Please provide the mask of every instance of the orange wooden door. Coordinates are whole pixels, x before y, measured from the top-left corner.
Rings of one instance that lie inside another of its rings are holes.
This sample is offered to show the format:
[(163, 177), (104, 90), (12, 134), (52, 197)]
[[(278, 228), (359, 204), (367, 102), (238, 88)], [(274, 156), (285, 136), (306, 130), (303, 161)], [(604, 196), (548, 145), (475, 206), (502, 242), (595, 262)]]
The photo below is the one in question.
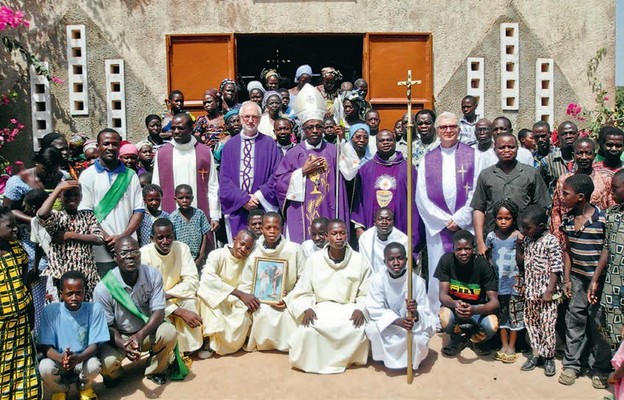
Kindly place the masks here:
[(224, 78), (236, 79), (236, 68), (235, 63), (236, 55), (234, 34), (193, 34), (191, 35), (166, 35), (168, 65), (168, 93), (174, 90), (181, 90), (185, 97), (185, 108), (197, 116), (204, 114), (202, 103), (203, 92), (211, 88), (218, 88)]
[(405, 86), (398, 86), (397, 82), (407, 80), (407, 70), (412, 69), (412, 80), (421, 80), (423, 84), (412, 86), (412, 102), (414, 113), (419, 109), (433, 107), (433, 74), (432, 35), (427, 33), (367, 33), (364, 38), (363, 55), (363, 77), (369, 84), (369, 100), (374, 108), (379, 111), (382, 122), (380, 128), (392, 130), (396, 120), (401, 118), (406, 111), (407, 102)]

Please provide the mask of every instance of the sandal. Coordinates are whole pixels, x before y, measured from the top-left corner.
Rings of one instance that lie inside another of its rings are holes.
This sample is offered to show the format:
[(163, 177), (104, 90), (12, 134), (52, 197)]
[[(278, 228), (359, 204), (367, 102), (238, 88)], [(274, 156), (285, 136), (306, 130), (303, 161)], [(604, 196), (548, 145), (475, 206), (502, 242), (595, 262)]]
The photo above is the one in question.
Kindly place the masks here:
[(558, 382), (561, 384), (568, 386), (573, 385), (578, 376), (578, 374), (575, 370), (568, 368), (564, 368), (560, 375), (559, 374)]
[(592, 386), (596, 389), (607, 389), (609, 386), (607, 378), (603, 376), (599, 375), (595, 375), (591, 377)]
[(506, 359), (506, 355), (505, 353), (501, 351), (497, 351), (494, 356), (494, 360), (501, 361), (505, 360)]
[(515, 363), (519, 357), (519, 355), (518, 353), (515, 353), (511, 354), (504, 354), (504, 357), (500, 360), (504, 363), (507, 363), (512, 364), (510, 363)]

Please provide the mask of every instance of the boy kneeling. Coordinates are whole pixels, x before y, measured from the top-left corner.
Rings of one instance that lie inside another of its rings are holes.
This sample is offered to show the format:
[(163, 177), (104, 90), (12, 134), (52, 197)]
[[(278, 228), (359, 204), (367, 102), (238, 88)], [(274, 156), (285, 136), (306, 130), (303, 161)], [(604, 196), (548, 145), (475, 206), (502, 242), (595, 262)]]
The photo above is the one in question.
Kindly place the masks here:
[(75, 380), (82, 400), (96, 399), (97, 397), (91, 386), (94, 380), (100, 373), (101, 365), (97, 355), (98, 343), (107, 342), (110, 338), (105, 315), (101, 305), (97, 303), (83, 302), (85, 294), (86, 278), (80, 271), (68, 271), (61, 277), (59, 287), (62, 302), (53, 303), (46, 306), (42, 316), (39, 345), (46, 358), (42, 359), (39, 366), (41, 376), (45, 386), (53, 393), (52, 400), (65, 400), (71, 382)]

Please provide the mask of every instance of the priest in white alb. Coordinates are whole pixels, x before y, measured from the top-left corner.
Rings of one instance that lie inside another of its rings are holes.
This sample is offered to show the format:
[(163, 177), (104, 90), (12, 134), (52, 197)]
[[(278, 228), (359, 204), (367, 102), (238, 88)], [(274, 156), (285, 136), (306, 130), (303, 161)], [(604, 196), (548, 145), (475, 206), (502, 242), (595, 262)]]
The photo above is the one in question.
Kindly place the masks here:
[[(366, 304), (370, 319), (366, 326), (366, 333), (371, 343), (373, 360), (382, 361), (387, 368), (398, 369), (407, 368), (407, 331), (412, 330), (412, 365), (414, 370), (418, 369), (419, 365), (428, 356), (429, 341), (435, 330), (437, 318), (430, 309), (426, 291), (424, 279), (413, 272), (412, 277), (412, 300), (407, 300), (407, 260), (405, 247), (397, 242), (391, 242), (384, 250), (386, 269), (374, 274), (371, 279)], [(410, 318), (407, 314), (408, 310), (413, 314)]]
[[(277, 212), (268, 212), (263, 216), (262, 229), (263, 236), (259, 239), (253, 252), (248, 258), (238, 287), (240, 291), (248, 293), (252, 291), (255, 267), (258, 258), (280, 259), (286, 262), (286, 273), (278, 278), (282, 283), (283, 292), (275, 294), (279, 301), (271, 305), (263, 303), (251, 314), (252, 323), (247, 344), (244, 349), (248, 351), (259, 350), (271, 350), (288, 351), (288, 341), (296, 328), (296, 322), (282, 298), (287, 293), (292, 291), (302, 272), (305, 261), (301, 246), (286, 239), (281, 233), (283, 229), (283, 219)], [(274, 276), (274, 289), (278, 286)]]
[(329, 245), (314, 254), (306, 262), (302, 276), (292, 292), (286, 297), (285, 302), (299, 324), (289, 342), (289, 360), (292, 366), (306, 372), (325, 374), (342, 373), (350, 364), (363, 365), (367, 363), (369, 344), (364, 331), (366, 316), (365, 304), (371, 269), (367, 261), (358, 253), (352, 250), (348, 244), (347, 227), (343, 220), (331, 220), (328, 225), (328, 235)]
[(453, 251), (452, 235), (459, 229), (465, 229), (473, 232), (472, 221), (473, 210), (470, 205), (479, 172), (476, 163), (475, 150), (471, 147), (459, 142), (459, 123), (455, 114), (443, 111), (434, 122), (440, 142), (439, 146), (427, 153), (419, 165), (416, 195), (416, 201), (420, 216), (425, 226), (427, 248), (428, 254), (428, 292), (429, 302), (433, 312), (437, 314), (440, 308), (439, 293), (439, 282), (434, 276), (435, 270), (442, 255)]

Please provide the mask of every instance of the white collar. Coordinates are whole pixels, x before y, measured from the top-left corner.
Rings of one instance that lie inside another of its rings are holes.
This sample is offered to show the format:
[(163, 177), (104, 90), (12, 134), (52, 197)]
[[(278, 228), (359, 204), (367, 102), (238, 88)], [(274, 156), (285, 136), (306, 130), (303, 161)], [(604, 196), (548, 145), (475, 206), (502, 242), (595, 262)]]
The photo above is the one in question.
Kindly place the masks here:
[(191, 140), (187, 143), (181, 144), (183, 143), (179, 143), (173, 139), (170, 143), (174, 146), (175, 149), (182, 151), (187, 151), (193, 149), (197, 141), (195, 137), (191, 136)]

